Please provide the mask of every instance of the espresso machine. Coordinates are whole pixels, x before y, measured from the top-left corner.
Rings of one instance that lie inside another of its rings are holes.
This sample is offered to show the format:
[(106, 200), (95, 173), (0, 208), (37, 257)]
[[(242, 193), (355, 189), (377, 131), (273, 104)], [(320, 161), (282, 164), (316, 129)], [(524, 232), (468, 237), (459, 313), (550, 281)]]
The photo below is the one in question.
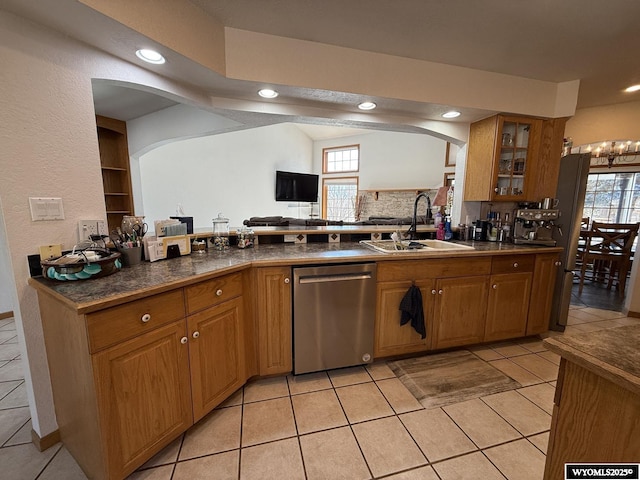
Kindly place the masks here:
[(513, 244), (524, 244), (550, 246), (556, 246), (556, 241), (552, 237), (553, 228), (560, 228), (554, 223), (559, 217), (559, 209), (543, 209), (537, 208), (533, 209), (525, 208), (519, 208), (514, 214)]

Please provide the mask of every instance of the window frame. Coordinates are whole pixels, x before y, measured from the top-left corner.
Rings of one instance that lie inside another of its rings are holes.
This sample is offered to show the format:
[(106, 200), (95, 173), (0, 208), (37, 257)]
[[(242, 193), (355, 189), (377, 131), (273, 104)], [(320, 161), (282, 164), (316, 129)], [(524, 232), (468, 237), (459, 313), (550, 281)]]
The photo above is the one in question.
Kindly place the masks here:
[[(358, 199), (359, 185), (359, 176), (332, 176), (330, 177), (322, 177), (322, 218), (327, 219), (328, 199), (327, 191), (328, 189), (328, 184), (334, 183), (335, 184), (343, 184), (356, 185), (355, 203)], [(353, 182), (334, 182), (341, 180), (356, 180)], [(354, 208), (353, 215), (355, 220), (356, 214), (356, 206), (354, 203)]]
[[(360, 162), (360, 144), (352, 144), (350, 145), (345, 145), (333, 147), (327, 147), (322, 149), (322, 175), (331, 175), (349, 173), (354, 173), (359, 172)], [(358, 152), (358, 164), (356, 169), (352, 170), (346, 170), (328, 171), (328, 153), (332, 151), (351, 150), (355, 148)]]

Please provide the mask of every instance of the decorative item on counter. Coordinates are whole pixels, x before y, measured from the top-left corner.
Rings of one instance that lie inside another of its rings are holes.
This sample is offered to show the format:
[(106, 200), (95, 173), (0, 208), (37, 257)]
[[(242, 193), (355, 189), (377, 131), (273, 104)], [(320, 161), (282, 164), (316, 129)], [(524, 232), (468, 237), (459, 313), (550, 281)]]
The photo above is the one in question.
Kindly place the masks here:
[(240, 249), (253, 247), (254, 243), (254, 231), (246, 226), (244, 226), (237, 230), (237, 245)]
[(193, 217), (187, 216), (185, 214), (182, 205), (178, 203), (176, 210), (176, 215), (168, 217), (171, 219), (175, 219), (186, 225), (186, 234), (193, 234)]
[(437, 225), (436, 239), (439, 240), (444, 240), (445, 238), (445, 233), (444, 224), (441, 220)]
[(83, 280), (91, 278), (98, 278), (112, 274), (120, 270), (122, 266), (120, 258), (121, 254), (117, 252), (112, 252), (106, 249), (94, 246), (82, 247), (75, 246), (71, 253), (62, 256), (54, 259), (50, 259), (41, 261), (41, 265), (43, 269), (43, 276), (49, 279), (61, 281), (68, 281)]
[(124, 215), (121, 224), (121, 229), (123, 233), (130, 235), (132, 234), (135, 227), (138, 231), (138, 233), (144, 232), (142, 236), (146, 233), (147, 229), (147, 225), (144, 220), (146, 218), (143, 216), (128, 216)]
[(199, 240), (195, 237), (191, 245), (191, 250), (192, 252), (205, 253), (206, 251), (206, 240)]
[(229, 219), (222, 216), (222, 213), (219, 213), (217, 217), (213, 219), (213, 231), (214, 235), (213, 240), (214, 248), (218, 250), (224, 250), (229, 248)]

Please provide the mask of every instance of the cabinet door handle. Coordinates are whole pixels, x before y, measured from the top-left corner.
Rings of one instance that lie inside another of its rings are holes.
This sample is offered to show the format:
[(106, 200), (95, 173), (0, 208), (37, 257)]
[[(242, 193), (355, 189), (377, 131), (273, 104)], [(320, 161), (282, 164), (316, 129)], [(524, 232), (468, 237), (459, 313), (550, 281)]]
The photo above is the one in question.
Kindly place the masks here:
[(556, 261), (555, 264), (555, 266), (561, 266), (562, 264), (562, 262), (560, 261)]
[(493, 289), (497, 289), (497, 284), (493, 284), (492, 287)]
[(285, 284), (289, 284), (290, 282), (290, 280), (287, 276), (284, 280), (284, 281)]
[(433, 288), (431, 292), (433, 296), (434, 295), (437, 294), (437, 291), (434, 289)]
[(200, 334), (199, 333), (198, 331), (194, 331), (192, 335), (193, 338), (196, 339), (198, 338)]
[(438, 292), (439, 295), (442, 295), (443, 294), (443, 290), (441, 289), (439, 289)]
[(223, 293), (222, 289), (218, 289), (216, 292), (217, 297), (218, 296), (221, 296)]
[(513, 266), (514, 268), (518, 268), (519, 266), (520, 265), (516, 262), (514, 262)]
[(142, 315), (141, 320), (144, 323), (146, 323), (150, 321), (151, 319), (151, 314), (147, 313), (146, 313)]
[(185, 344), (188, 342), (188, 338), (186, 336), (181, 338), (180, 343), (184, 345)]

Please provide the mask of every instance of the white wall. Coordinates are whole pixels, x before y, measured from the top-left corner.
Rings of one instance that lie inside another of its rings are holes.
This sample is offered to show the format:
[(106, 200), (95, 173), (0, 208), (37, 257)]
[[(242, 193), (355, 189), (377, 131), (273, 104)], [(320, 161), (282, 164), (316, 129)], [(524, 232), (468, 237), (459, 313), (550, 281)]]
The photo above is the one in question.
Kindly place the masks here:
[[(106, 219), (92, 96), (91, 78), (101, 78), (137, 83), (161, 90), (203, 105), (210, 103), (208, 95), (175, 84), (133, 64), (119, 60), (8, 13), (0, 10), (0, 151), (0, 195), (17, 298), (14, 310), (20, 344), (24, 343), (23, 365), (25, 370), (27, 392), (34, 430), (42, 437), (56, 430), (56, 425), (39, 309), (35, 290), (27, 285), (28, 273), (26, 256), (37, 253), (39, 245), (59, 243), (69, 249), (77, 240), (77, 221), (81, 219)], [(58, 221), (31, 222), (28, 204), (29, 196), (62, 197), (66, 219)]]
[(360, 144), (359, 190), (391, 189), (435, 188), (442, 186), (445, 168), (445, 159), (446, 141), (427, 135), (392, 132), (377, 131), (370, 133), (313, 142), (313, 158), (314, 172), (322, 173), (322, 149), (326, 148), (356, 144)]
[(194, 227), (212, 228), (212, 219), (220, 212), (229, 219), (231, 227), (241, 226), (243, 220), (253, 216), (300, 216), (297, 206), (292, 208), (287, 202), (275, 202), (275, 170), (281, 170), (308, 173), (312, 171), (312, 140), (292, 124), (280, 124), (229, 133), (179, 141), (159, 147), (140, 157), (140, 171), (144, 214), (151, 228), (154, 220), (164, 219), (176, 214), (176, 204), (181, 204), (186, 215), (194, 217)]

